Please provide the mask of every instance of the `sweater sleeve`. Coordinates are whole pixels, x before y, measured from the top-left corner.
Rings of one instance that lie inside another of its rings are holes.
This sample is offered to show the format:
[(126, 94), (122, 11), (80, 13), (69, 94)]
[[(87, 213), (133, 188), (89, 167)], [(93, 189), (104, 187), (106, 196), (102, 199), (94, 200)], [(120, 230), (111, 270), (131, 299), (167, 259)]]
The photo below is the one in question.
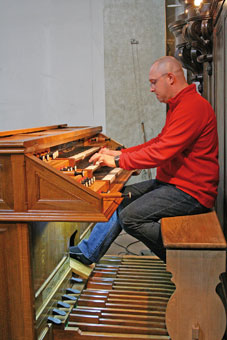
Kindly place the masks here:
[(134, 148), (127, 152), (128, 149), (120, 156), (120, 166), (125, 169), (129, 170), (136, 169), (143, 169), (161, 166), (165, 162), (172, 159), (189, 147), (199, 135), (204, 125), (204, 120), (205, 118), (203, 114), (204, 110), (202, 103), (198, 106), (198, 101), (194, 106), (192, 102), (190, 105), (178, 105), (176, 109), (167, 113), (167, 118), (166, 123), (160, 135), (156, 138), (144, 144), (140, 145), (138, 149)]

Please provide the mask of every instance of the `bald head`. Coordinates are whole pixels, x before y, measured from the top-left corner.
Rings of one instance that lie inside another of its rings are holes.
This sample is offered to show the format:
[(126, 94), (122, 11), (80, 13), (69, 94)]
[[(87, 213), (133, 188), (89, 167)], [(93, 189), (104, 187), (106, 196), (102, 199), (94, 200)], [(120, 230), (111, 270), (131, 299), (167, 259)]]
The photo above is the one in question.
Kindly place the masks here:
[(171, 56), (164, 56), (155, 61), (151, 68), (158, 72), (163, 73), (171, 73), (176, 74), (177, 72), (177, 77), (181, 77), (185, 78), (184, 75), (183, 69), (181, 63), (175, 58)]
[(171, 56), (164, 56), (155, 61), (151, 67), (149, 75), (149, 79), (151, 84), (151, 92), (155, 93), (157, 98), (159, 101), (167, 103), (169, 99), (173, 98), (175, 95), (188, 85), (186, 81), (181, 63), (175, 58)]

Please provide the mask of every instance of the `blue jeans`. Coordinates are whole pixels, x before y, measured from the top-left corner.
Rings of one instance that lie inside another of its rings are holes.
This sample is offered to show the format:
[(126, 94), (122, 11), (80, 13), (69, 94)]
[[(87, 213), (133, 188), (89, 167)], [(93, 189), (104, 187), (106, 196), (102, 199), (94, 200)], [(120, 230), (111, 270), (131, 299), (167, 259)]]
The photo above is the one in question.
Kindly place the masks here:
[(97, 223), (93, 229), (88, 240), (81, 241), (78, 246), (85, 257), (94, 262), (98, 262), (108, 249), (113, 242), (123, 229), (129, 234), (141, 241), (155, 254), (165, 262), (166, 252), (162, 242), (160, 219), (164, 217), (198, 214), (207, 212), (211, 210), (202, 205), (194, 198), (173, 185), (161, 182), (157, 180), (150, 180), (124, 187), (123, 193), (131, 192), (132, 198), (125, 198), (117, 210), (112, 216), (108, 222), (102, 223)]

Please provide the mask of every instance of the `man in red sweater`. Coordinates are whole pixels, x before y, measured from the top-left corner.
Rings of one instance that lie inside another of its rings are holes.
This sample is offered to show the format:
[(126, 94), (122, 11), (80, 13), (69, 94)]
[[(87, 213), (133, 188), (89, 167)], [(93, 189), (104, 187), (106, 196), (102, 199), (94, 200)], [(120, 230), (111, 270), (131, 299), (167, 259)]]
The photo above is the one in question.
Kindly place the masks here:
[(218, 160), (218, 142), (216, 118), (211, 105), (197, 93), (195, 85), (188, 85), (185, 79), (183, 70), (181, 65), (175, 58), (167, 56), (159, 59), (152, 65), (149, 75), (150, 85), (158, 100), (169, 105), (165, 125), (159, 135), (146, 143), (119, 151), (104, 149), (92, 156), (90, 161), (94, 163), (98, 161), (103, 165), (113, 167), (117, 166), (128, 170), (139, 169), (157, 168), (157, 175), (155, 180), (150, 180), (129, 186), (124, 188), (124, 193), (131, 192), (133, 199), (125, 199), (116, 213), (108, 223), (98, 223), (94, 229), (89, 241), (83, 241), (76, 247), (70, 249), (71, 256), (88, 263), (97, 262), (106, 251), (115, 238), (123, 228), (128, 233), (140, 240), (158, 256), (165, 261), (165, 250), (163, 246), (159, 220), (164, 217), (204, 213), (210, 210), (213, 206), (217, 195), (218, 175), (219, 171)]

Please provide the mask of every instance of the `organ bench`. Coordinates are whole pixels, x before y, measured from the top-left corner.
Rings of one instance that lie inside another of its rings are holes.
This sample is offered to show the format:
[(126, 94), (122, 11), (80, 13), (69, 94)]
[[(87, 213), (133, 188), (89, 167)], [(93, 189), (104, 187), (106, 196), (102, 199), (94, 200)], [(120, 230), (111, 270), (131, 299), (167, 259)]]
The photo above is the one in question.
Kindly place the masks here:
[(226, 269), (226, 242), (215, 211), (204, 214), (163, 218), (161, 223), (163, 242), (167, 252), (167, 261), (166, 259), (167, 270), (173, 274), (172, 280), (175, 284), (176, 288), (167, 305), (166, 314), (166, 324), (168, 332), (172, 340), (221, 340), (224, 334), (226, 326), (226, 317), (224, 307), (220, 299), (215, 290), (219, 281), (219, 277)]

